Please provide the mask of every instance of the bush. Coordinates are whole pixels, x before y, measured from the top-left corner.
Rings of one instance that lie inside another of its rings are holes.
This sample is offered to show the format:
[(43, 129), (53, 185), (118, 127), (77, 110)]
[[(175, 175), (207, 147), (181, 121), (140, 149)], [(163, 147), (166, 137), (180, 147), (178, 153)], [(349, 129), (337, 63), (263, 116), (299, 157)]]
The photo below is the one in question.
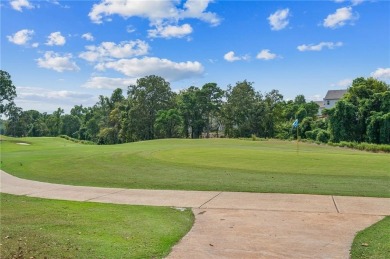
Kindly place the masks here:
[(327, 143), (329, 141), (330, 135), (327, 131), (323, 130), (319, 131), (319, 132), (316, 137), (316, 141), (324, 143)]
[(94, 145), (97, 143), (91, 142), (93, 141), (81, 140), (77, 139), (69, 137), (70, 136), (65, 135), (61, 135), (58, 137), (63, 138), (70, 141), (77, 143), (89, 145)]
[(315, 138), (313, 138), (313, 131), (306, 131), (305, 134), (306, 138), (311, 140), (315, 140)]
[(367, 143), (363, 142), (362, 143), (342, 141), (338, 143), (329, 143), (329, 145), (333, 146), (344, 147), (354, 149), (362, 150), (372, 152), (383, 152), (390, 153), (390, 145), (376, 144)]

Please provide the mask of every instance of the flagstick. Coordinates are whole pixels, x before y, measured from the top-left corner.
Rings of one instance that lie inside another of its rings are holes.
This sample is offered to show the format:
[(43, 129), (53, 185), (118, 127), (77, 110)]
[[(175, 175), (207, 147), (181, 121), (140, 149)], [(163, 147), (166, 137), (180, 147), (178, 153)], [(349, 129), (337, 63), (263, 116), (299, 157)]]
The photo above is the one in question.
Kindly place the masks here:
[(298, 132), (298, 126), (296, 127), (297, 129), (297, 155), (299, 155), (299, 145)]

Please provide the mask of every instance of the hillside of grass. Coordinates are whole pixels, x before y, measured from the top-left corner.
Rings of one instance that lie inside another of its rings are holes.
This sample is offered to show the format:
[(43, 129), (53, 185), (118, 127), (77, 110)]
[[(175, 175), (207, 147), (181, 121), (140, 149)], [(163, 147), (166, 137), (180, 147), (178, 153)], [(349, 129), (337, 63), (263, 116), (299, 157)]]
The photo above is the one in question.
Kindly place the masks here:
[(321, 145), (274, 140), (256, 141), (229, 139), (202, 139), (198, 140), (176, 139), (155, 140), (118, 145), (99, 146), (78, 144), (61, 138), (11, 138), (3, 137), (1, 143), (3, 170), (18, 177), (46, 182), (92, 186), (153, 189), (204, 190), (254, 192), (324, 194), (357, 196), (390, 197), (389, 187), (390, 181), (390, 154), (368, 152)]

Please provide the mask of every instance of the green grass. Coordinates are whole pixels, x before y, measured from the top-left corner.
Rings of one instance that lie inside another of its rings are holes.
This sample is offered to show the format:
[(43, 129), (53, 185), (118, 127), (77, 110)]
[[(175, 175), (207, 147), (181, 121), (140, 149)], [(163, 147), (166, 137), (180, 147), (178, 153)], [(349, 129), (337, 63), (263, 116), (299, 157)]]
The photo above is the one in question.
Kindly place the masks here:
[(171, 247), (181, 239), (190, 229), (193, 223), (194, 217), (191, 210), (180, 211), (172, 208), (122, 205), (104, 204), (84, 202), (61, 201), (0, 194), (1, 202), (1, 235), (0, 258), (162, 258), (170, 252)]
[[(390, 181), (390, 154), (369, 152), (305, 143), (300, 143), (298, 153), (296, 143), (276, 140), (262, 141), (255, 141), (224, 139), (187, 140), (181, 139), (158, 140), (108, 146), (95, 146), (78, 144), (59, 138), (2, 138), (2, 170), (22, 178), (62, 184), (110, 187), (158, 189), (204, 190), (284, 193), (301, 193), (380, 197), (390, 197), (389, 187)], [(17, 142), (27, 142), (32, 145), (18, 145)]]
[(390, 216), (364, 230), (358, 233), (354, 239), (351, 251), (351, 259), (388, 259), (390, 256)]

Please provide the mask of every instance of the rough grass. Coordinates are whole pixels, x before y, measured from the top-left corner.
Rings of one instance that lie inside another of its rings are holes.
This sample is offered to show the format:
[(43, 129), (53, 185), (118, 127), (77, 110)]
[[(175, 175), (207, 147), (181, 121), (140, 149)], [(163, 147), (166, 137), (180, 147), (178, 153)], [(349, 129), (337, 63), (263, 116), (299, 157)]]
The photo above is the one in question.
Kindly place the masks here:
[(194, 217), (191, 210), (180, 211), (172, 208), (139, 206), (119, 205), (52, 200), (0, 194), (1, 202), (1, 235), (0, 258), (162, 258), (170, 252), (172, 246), (180, 240), (190, 229), (193, 223)]
[[(205, 190), (255, 192), (327, 194), (336, 195), (390, 197), (388, 189), (390, 182), (390, 154), (374, 153), (306, 143), (299, 143), (273, 140), (265, 141), (254, 141), (223, 139), (188, 140), (182, 139), (157, 140), (109, 146), (95, 146), (78, 144), (59, 138), (2, 138), (2, 170), (19, 177), (47, 182), (79, 185), (111, 187), (156, 189)], [(20, 145), (16, 142), (26, 142), (32, 145)]]
[(351, 251), (351, 259), (386, 259), (390, 258), (390, 218), (389, 216), (381, 221), (358, 233), (354, 239)]

